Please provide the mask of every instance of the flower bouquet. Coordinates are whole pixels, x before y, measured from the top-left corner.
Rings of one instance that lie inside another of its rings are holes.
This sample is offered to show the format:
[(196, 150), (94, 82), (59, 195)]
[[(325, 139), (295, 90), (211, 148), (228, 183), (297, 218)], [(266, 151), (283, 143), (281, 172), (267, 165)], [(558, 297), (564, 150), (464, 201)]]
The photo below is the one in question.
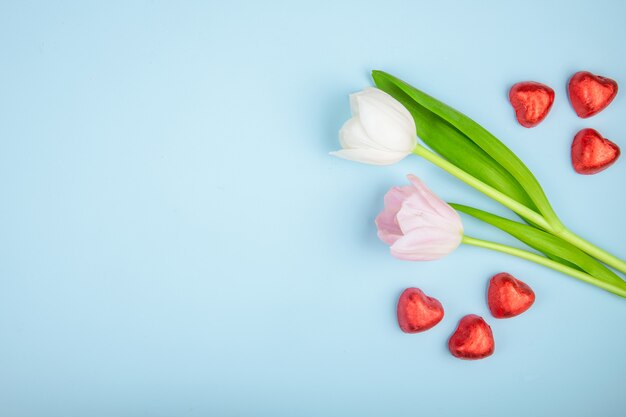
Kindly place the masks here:
[[(352, 116), (339, 131), (342, 149), (331, 154), (345, 159), (376, 165), (390, 165), (412, 154), (419, 156), (441, 168), (519, 215), (519, 221), (513, 221), (473, 207), (441, 201), (418, 177), (408, 175), (410, 185), (392, 188), (385, 196), (385, 210), (375, 219), (380, 239), (390, 245), (391, 255), (404, 260), (423, 261), (441, 258), (463, 243), (507, 253), (551, 268), (620, 296), (626, 297), (626, 282), (616, 272), (626, 274), (626, 262), (582, 238), (565, 226), (554, 211), (538, 181), (522, 161), (496, 137), (470, 118), (390, 74), (374, 70), (372, 74), (376, 86), (350, 96)], [(459, 212), (473, 217), (500, 229), (516, 238), (528, 247), (518, 248), (465, 235)]]

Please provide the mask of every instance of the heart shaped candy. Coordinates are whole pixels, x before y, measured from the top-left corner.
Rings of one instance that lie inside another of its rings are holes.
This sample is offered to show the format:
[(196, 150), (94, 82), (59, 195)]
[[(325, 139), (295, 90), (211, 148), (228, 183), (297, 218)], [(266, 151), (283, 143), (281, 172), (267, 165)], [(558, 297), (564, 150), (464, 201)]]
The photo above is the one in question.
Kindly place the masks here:
[(509, 93), (509, 100), (515, 111), (518, 122), (523, 126), (527, 128), (531, 128), (539, 124), (547, 115), (553, 104), (555, 95), (554, 90), (546, 85), (536, 82), (528, 81), (526, 82), (519, 82), (512, 86)]
[(490, 326), (486, 323), (482, 317), (471, 314), (462, 318), (459, 323), (457, 328), (449, 340), (448, 347), (453, 356), (461, 359), (470, 360), (482, 359), (491, 355), (495, 349), (495, 344)]
[(426, 296), (419, 288), (406, 288), (400, 296), (397, 307), (397, 316), (399, 325), (402, 331), (409, 333), (416, 333), (425, 331), (433, 327), (441, 321), (444, 315), (444, 311), (440, 302), (435, 298)]
[(569, 99), (577, 115), (582, 118), (588, 118), (598, 113), (607, 107), (615, 97), (618, 91), (618, 85), (614, 80), (596, 75), (586, 71), (582, 71), (574, 74), (569, 81), (568, 87)]
[(616, 161), (620, 155), (620, 148), (614, 143), (609, 140), (602, 137), (598, 131), (588, 128), (580, 130), (576, 135), (571, 146), (571, 159), (574, 170), (579, 174), (588, 175), (594, 174), (606, 169)]
[(528, 285), (505, 272), (494, 275), (490, 280), (487, 295), (489, 308), (492, 314), (496, 318), (507, 318), (517, 316), (530, 308), (535, 300), (535, 295), (532, 289)]

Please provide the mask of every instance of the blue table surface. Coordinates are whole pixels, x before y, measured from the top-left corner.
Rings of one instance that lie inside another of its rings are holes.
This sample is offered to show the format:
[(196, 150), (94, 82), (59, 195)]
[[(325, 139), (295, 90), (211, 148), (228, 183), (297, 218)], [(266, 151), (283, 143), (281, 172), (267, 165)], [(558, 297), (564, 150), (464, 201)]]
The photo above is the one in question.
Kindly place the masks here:
[[(0, 417), (8, 416), (529, 416), (625, 416), (626, 302), (618, 297), (542, 267), (509, 256), (464, 246), (442, 260), (426, 263), (402, 262), (391, 257), (385, 244), (377, 239), (373, 221), (388, 187), (405, 183), (405, 173), (416, 173), (443, 198), (509, 215), (503, 208), (425, 161), (413, 156), (392, 167), (367, 166), (329, 157), (338, 146), (337, 131), (350, 116), (347, 95), (371, 84), (370, 69), (389, 71), (473, 117), (505, 142), (533, 170), (565, 224), (588, 239), (625, 258), (625, 160), (595, 176), (580, 176), (572, 170), (568, 151), (575, 132), (589, 126), (626, 148), (626, 95), (621, 93), (605, 111), (590, 119), (578, 119), (567, 100), (566, 82), (575, 71), (588, 70), (626, 83), (626, 3), (617, 1), (519, 2), (282, 1), (250, 2), (35, 2), (0, 2)], [(529, 312), (507, 321), (491, 318), (484, 299), (489, 276), (506, 270), (531, 285), (538, 299)], [(417, 286), (442, 301), (447, 315), (439, 325), (423, 334), (409, 335), (400, 332), (394, 317), (396, 297), (408, 286)], [(446, 341), (461, 317), (469, 313), (483, 315), (492, 327), (496, 341), (496, 354), (482, 361), (460, 361), (449, 354)], [(518, 126), (506, 96), (511, 85), (521, 80), (538, 80), (555, 88), (556, 99), (549, 117), (533, 130)], [(515, 241), (494, 229), (464, 218), (467, 234), (508, 243)]]

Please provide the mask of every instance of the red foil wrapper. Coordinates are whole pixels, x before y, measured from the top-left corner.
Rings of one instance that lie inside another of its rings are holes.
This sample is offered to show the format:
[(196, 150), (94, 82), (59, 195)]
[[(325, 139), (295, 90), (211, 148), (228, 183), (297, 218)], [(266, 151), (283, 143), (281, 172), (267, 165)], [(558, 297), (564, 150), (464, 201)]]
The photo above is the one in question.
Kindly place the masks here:
[(600, 76), (598, 76), (586, 71), (581, 71), (573, 75), (569, 82), (568, 87), (569, 99), (577, 115), (582, 118), (588, 118), (598, 113), (607, 107), (615, 97), (618, 91), (618, 85), (614, 80)]
[(495, 344), (492, 332), (490, 326), (486, 323), (482, 317), (471, 314), (462, 318), (459, 323), (457, 328), (449, 340), (448, 346), (452, 355), (458, 358), (468, 360), (473, 360), (482, 359), (493, 354), (495, 348)]
[(487, 298), (489, 308), (492, 314), (496, 318), (508, 318), (516, 316), (524, 312), (530, 308), (535, 300), (535, 295), (532, 289), (528, 285), (505, 272), (494, 275), (491, 279), (489, 283)]
[(509, 91), (509, 100), (515, 112), (518, 122), (523, 126), (527, 128), (531, 128), (536, 126), (545, 119), (553, 104), (555, 96), (554, 90), (546, 85), (537, 82), (529, 81), (516, 83)]
[(587, 175), (595, 174), (604, 170), (616, 162), (620, 155), (620, 148), (614, 143), (607, 139), (602, 137), (600, 133), (593, 129), (587, 128), (578, 132), (575, 136), (571, 146), (571, 155), (572, 165), (575, 171), (580, 174)]
[(441, 321), (444, 315), (444, 311), (442, 305), (437, 299), (427, 296), (419, 288), (408, 288), (400, 295), (397, 307), (397, 316), (399, 325), (402, 331), (406, 333), (416, 333), (425, 331), (433, 327)]

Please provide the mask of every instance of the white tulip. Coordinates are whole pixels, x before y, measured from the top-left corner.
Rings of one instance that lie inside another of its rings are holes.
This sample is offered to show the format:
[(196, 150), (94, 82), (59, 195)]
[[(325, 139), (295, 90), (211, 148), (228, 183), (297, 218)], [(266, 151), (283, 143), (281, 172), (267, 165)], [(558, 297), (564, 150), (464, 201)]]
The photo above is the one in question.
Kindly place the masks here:
[(331, 153), (331, 155), (350, 160), (376, 165), (391, 165), (401, 160), (411, 153), (417, 144), (416, 128), (413, 118), (409, 112), (402, 104), (386, 93), (376, 88), (367, 88), (360, 92), (350, 95), (350, 104), (353, 117), (344, 124), (339, 133), (340, 143), (343, 149)]

